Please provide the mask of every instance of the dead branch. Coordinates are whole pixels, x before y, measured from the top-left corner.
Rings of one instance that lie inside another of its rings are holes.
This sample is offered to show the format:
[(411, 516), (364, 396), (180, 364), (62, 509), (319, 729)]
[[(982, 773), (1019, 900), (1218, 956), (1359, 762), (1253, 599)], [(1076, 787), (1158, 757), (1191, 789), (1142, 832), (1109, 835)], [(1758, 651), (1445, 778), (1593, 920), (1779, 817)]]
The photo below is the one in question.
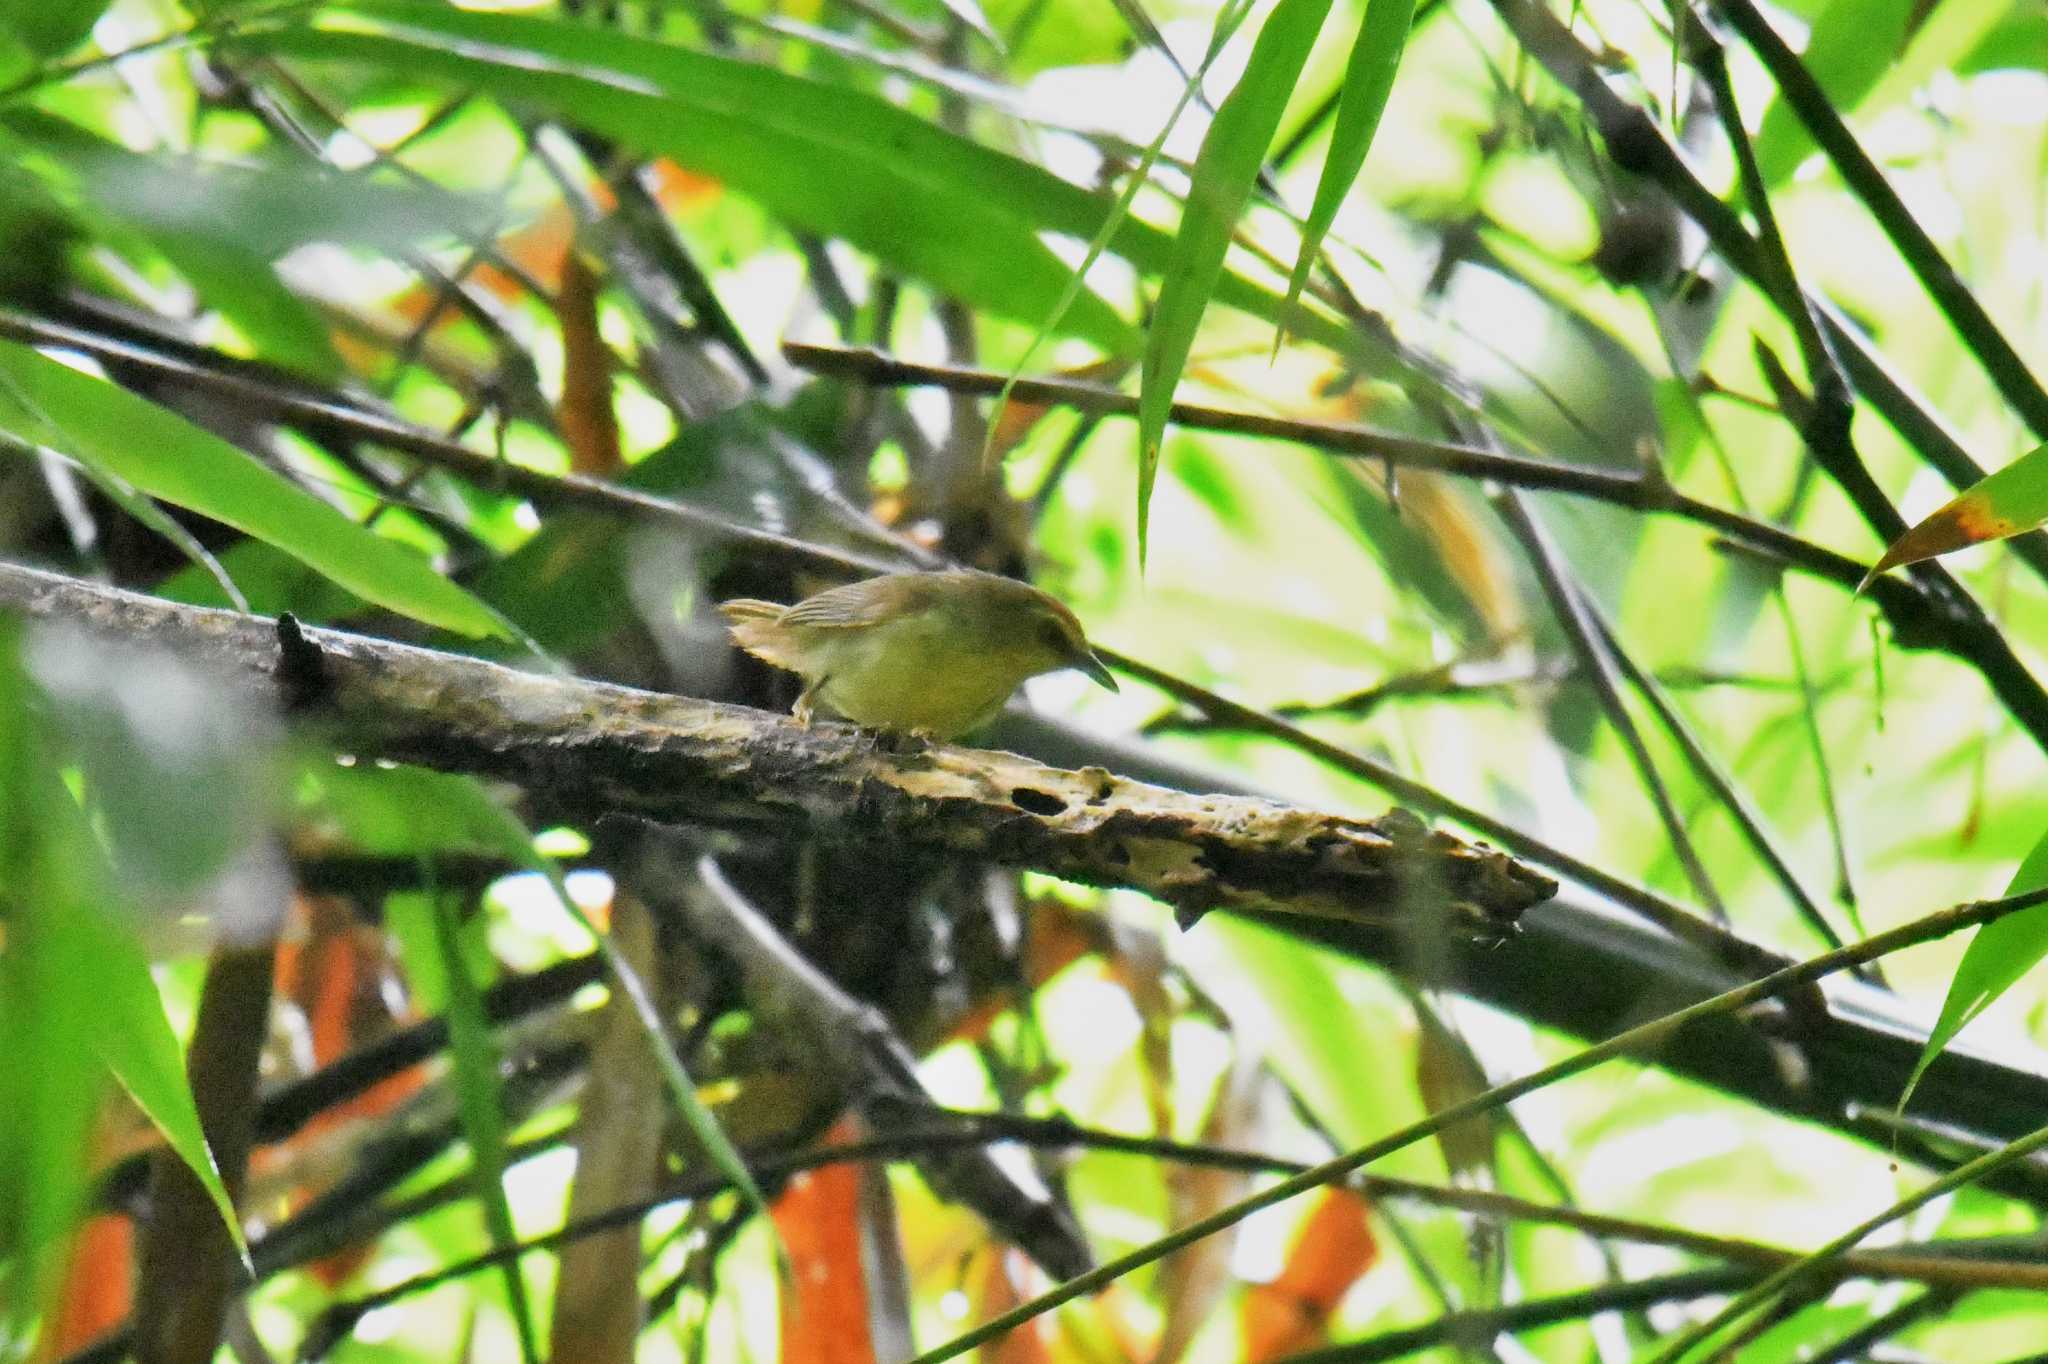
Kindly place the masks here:
[(1101, 768), (1057, 769), (1011, 754), (936, 744), (894, 751), (872, 734), (830, 723), (806, 730), (787, 717), (753, 709), (514, 669), (464, 656), (169, 602), (16, 566), (0, 565), (0, 609), (145, 645), (224, 675), (223, 705), (275, 705), (281, 699), (340, 752), (510, 780), (558, 806), (593, 816), (611, 811), (758, 833), (871, 842), (1037, 870), (1101, 887), (1138, 889), (1175, 906), (1185, 921), (1213, 908), (1263, 909), (1426, 928), (1445, 918), (1464, 932), (1496, 935), (1556, 891), (1555, 881), (1498, 852), (1425, 827), (1405, 810), (1363, 821), (1240, 796), (1194, 796), (1121, 778)]

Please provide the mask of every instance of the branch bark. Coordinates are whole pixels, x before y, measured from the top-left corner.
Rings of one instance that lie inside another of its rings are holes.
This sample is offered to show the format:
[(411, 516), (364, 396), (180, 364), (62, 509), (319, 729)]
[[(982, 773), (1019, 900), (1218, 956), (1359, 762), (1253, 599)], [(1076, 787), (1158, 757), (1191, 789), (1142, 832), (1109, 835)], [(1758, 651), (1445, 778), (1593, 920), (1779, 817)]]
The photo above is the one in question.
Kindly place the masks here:
[(263, 618), (177, 604), (16, 566), (0, 565), (0, 609), (113, 634), (210, 666), (242, 693), (223, 704), (263, 704), (282, 689), (342, 752), (512, 780), (562, 809), (591, 816), (611, 811), (769, 834), (886, 841), (898, 847), (1028, 868), (1103, 887), (1137, 889), (1174, 905), (1185, 921), (1216, 908), (1287, 912), (1430, 930), (1446, 921), (1467, 935), (1500, 936), (1525, 909), (1554, 895), (1557, 883), (1503, 854), (1427, 828), (1404, 810), (1363, 821), (1240, 796), (1194, 796), (1117, 777), (1103, 769), (1059, 770), (1016, 755), (941, 745), (891, 753), (872, 735), (834, 724), (809, 729), (763, 711), (512, 669), (483, 661), (329, 630), (303, 630), (318, 660), (298, 649), (282, 675), (279, 626)]

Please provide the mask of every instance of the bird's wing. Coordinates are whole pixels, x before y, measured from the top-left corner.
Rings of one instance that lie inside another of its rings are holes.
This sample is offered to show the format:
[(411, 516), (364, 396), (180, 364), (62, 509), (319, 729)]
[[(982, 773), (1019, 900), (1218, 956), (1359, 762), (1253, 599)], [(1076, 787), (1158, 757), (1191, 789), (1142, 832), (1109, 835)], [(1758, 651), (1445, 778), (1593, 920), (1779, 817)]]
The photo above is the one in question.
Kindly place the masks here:
[(863, 627), (923, 609), (930, 603), (939, 585), (931, 581), (945, 575), (905, 573), (851, 584), (822, 591), (789, 608), (782, 618), (784, 625), (825, 629)]

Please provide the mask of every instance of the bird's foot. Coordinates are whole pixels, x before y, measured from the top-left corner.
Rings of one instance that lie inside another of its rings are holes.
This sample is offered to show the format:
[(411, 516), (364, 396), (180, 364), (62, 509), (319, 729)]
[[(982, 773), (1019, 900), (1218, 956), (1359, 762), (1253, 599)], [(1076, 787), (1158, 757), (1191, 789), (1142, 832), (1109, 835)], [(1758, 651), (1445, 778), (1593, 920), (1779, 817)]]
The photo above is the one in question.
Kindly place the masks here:
[(860, 732), (870, 753), (896, 756), (909, 756), (924, 752), (936, 742), (935, 736), (924, 730), (907, 731), (876, 727), (862, 727)]

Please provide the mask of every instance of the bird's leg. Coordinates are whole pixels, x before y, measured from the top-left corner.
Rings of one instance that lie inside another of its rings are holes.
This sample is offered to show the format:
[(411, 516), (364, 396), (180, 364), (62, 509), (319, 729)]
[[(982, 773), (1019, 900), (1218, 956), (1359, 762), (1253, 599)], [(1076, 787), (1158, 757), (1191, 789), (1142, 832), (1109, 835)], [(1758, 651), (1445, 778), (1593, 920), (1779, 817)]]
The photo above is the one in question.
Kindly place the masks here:
[(822, 676), (807, 684), (794, 703), (792, 709), (792, 715), (803, 729), (811, 729), (814, 713), (814, 705), (817, 697), (828, 679)]

